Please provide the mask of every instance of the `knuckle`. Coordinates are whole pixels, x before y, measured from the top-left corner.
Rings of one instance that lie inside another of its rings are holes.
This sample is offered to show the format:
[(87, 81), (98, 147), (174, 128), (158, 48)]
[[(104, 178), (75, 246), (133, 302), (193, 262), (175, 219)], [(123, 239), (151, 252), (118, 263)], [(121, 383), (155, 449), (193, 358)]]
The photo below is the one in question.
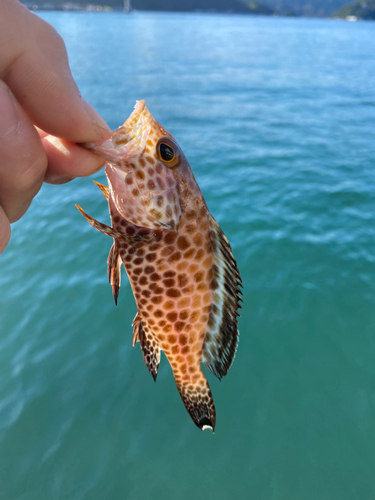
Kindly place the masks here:
[(44, 176), (47, 168), (48, 162), (47, 158), (43, 150), (35, 160), (31, 162), (23, 168), (22, 173), (17, 176), (18, 179), (17, 184), (17, 189), (22, 192), (25, 191), (29, 191), (35, 189), (35, 195), (39, 190), (43, 182)]
[(42, 28), (39, 32), (40, 40), (43, 45), (44, 50), (48, 49), (49, 50), (56, 50), (64, 54), (66, 53), (66, 47), (63, 39), (56, 30), (55, 28), (45, 21), (41, 20), (42, 22)]

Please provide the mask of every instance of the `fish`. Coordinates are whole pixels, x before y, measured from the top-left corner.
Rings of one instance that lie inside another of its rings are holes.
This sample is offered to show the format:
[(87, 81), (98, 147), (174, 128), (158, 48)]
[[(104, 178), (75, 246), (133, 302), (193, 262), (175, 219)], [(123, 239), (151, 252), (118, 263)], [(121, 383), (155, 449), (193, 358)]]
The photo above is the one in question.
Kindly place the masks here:
[(238, 323), (242, 283), (238, 267), (228, 240), (211, 214), (185, 155), (172, 135), (156, 121), (142, 100), (137, 101), (133, 111), (123, 125), (113, 132), (110, 139), (100, 143), (87, 143), (83, 146), (106, 160), (105, 172), (109, 186), (96, 183), (108, 201), (111, 225), (106, 225), (92, 218), (77, 204), (78, 209), (93, 227), (113, 239), (108, 259), (108, 274), (116, 306), (120, 289), (122, 264), (128, 275), (137, 306), (137, 313), (133, 322), (133, 346), (139, 342), (147, 368), (156, 382), (161, 353), (163, 351), (172, 369), (176, 385), (186, 409), (196, 426), (202, 430), (215, 429), (216, 411), (210, 387), (202, 369), (202, 364), (219, 379), (226, 375), (234, 359), (239, 338)]

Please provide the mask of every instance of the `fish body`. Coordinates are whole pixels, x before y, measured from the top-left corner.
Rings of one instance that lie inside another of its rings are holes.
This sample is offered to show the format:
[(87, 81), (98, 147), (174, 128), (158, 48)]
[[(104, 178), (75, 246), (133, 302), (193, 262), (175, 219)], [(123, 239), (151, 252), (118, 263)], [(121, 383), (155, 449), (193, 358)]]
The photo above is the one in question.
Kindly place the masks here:
[(138, 101), (133, 112), (123, 126), (113, 132), (111, 139), (97, 144), (83, 145), (107, 160), (106, 173), (110, 187), (99, 185), (108, 200), (112, 226), (107, 226), (93, 219), (78, 207), (91, 225), (114, 239), (108, 260), (108, 272), (116, 304), (120, 286), (120, 270), (123, 263), (130, 281), (138, 309), (133, 324), (133, 345), (139, 340), (147, 367), (155, 380), (160, 360), (160, 351), (164, 352), (171, 366), (177, 387), (186, 408), (195, 424), (202, 429), (215, 427), (215, 408), (210, 388), (201, 367), (202, 361), (219, 379), (227, 373), (235, 355), (238, 339), (237, 320), (240, 297), (241, 278), (228, 241), (210, 213), (187, 160), (174, 138), (150, 114), (143, 101)]

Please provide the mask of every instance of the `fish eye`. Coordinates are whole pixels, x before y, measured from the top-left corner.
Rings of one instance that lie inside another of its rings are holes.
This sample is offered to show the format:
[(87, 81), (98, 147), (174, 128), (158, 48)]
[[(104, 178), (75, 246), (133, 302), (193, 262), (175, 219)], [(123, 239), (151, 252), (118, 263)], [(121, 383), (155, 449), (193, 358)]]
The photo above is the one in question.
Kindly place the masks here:
[(164, 139), (160, 139), (156, 147), (158, 155), (162, 161), (172, 168), (176, 166), (180, 163), (180, 156), (178, 148), (176, 144), (171, 140), (167, 138), (162, 138)]
[(164, 143), (161, 143), (160, 146), (160, 155), (163, 160), (167, 162), (173, 161), (173, 160), (175, 156), (173, 149), (168, 145)]

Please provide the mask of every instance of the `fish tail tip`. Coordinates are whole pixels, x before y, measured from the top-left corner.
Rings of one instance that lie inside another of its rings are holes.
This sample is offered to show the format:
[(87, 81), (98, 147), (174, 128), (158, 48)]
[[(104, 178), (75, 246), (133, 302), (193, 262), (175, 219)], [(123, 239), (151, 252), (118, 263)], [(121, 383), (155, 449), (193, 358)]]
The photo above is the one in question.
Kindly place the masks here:
[(214, 433), (216, 417), (215, 407), (211, 392), (206, 379), (202, 372), (202, 381), (204, 385), (203, 387), (199, 384), (192, 388), (183, 385), (178, 387), (183, 402), (192, 420), (199, 429), (204, 430), (210, 428)]
[(211, 422), (209, 418), (205, 418), (200, 421), (199, 424), (197, 424), (199, 428), (203, 431), (207, 429), (211, 430), (214, 435), (214, 430), (215, 424)]

